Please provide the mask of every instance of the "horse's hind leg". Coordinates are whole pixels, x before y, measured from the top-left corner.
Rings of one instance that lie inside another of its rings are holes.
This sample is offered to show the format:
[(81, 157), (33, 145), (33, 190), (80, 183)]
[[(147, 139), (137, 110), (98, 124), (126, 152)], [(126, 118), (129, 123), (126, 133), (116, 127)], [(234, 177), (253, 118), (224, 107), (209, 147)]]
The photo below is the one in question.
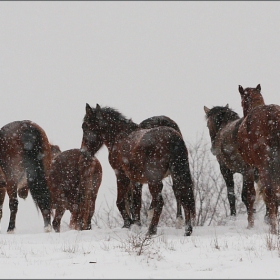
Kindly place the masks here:
[[(0, 186), (0, 223), (1, 223), (2, 215), (2, 210), (3, 206), (6, 193), (6, 189), (5, 188)], [(0, 225), (0, 232), (1, 230), (1, 224)]]
[(132, 204), (131, 211), (133, 222), (133, 223), (139, 225), (137, 226), (141, 226), (140, 214), (141, 210), (142, 200), (142, 184), (138, 183), (135, 183), (133, 190)]
[(176, 198), (175, 192), (173, 184), (172, 187), (175, 197), (177, 206), (176, 217), (176, 223), (175, 225), (176, 229), (181, 229), (183, 226), (184, 222), (182, 212), (182, 207), (180, 199), (177, 196)]
[(164, 203), (161, 192), (162, 192), (163, 184), (161, 181), (157, 183), (149, 183), (148, 185), (150, 192), (152, 196), (152, 202), (154, 206), (154, 210), (153, 215), (151, 222), (149, 226), (148, 233), (149, 235), (153, 235), (157, 233), (157, 227)]
[(63, 208), (59, 208), (59, 207), (55, 210), (55, 214), (52, 224), (53, 228), (55, 231), (56, 232), (60, 232), (60, 228), (61, 222), (62, 217), (65, 212), (65, 209)]
[(7, 191), (9, 198), (10, 217), (10, 219), (7, 232), (13, 232), (15, 228), (16, 216), (18, 209), (18, 208), (17, 189), (15, 184), (11, 184), (12, 187), (7, 187)]
[(177, 201), (180, 201), (184, 210), (185, 216), (185, 236), (189, 236), (192, 234), (192, 230), (191, 213), (190, 207), (192, 202), (190, 197), (188, 197), (186, 186), (180, 187), (180, 185), (175, 183), (174, 186), (174, 193)]
[(220, 169), (223, 177), (225, 181), (227, 188), (227, 194), (230, 207), (230, 215), (232, 216), (236, 216), (236, 200), (234, 191), (234, 187), (233, 172), (231, 171), (227, 168), (221, 165), (220, 164)]
[(243, 183), (242, 196), (242, 200), (246, 206), (248, 215), (248, 228), (252, 228), (254, 225), (254, 203), (256, 195), (256, 192), (254, 187), (254, 183), (253, 172), (249, 170), (249, 171), (244, 174), (243, 177)]

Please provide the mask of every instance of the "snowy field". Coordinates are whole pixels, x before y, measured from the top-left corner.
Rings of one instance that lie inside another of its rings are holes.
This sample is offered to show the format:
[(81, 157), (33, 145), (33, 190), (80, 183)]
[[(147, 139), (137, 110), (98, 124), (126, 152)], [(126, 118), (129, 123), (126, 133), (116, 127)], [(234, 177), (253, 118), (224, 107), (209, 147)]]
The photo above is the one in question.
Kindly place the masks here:
[(221, 278), (225, 279), (236, 278), (279, 278), (280, 272), (279, 260), (280, 247), (276, 236), (268, 235), (268, 227), (263, 221), (263, 213), (258, 213), (256, 217), (255, 228), (250, 230), (246, 229), (247, 224), (246, 215), (239, 215), (236, 220), (228, 219), (225, 226), (195, 227), (191, 237), (183, 237), (184, 230), (167, 227), (159, 227), (157, 236), (151, 239), (145, 239), (146, 227), (139, 228), (135, 227), (129, 230), (118, 227), (94, 226), (91, 231), (76, 231), (68, 229), (69, 213), (64, 214), (61, 233), (44, 233), (42, 217), (37, 211), (29, 195), (26, 201), (20, 200), (17, 221), (17, 229), (14, 234), (6, 234), (9, 214), (7, 200), (5, 202), (0, 243), (0, 256), (1, 278), (112, 278), (116, 279), (135, 278), (171, 278), (175, 279), (202, 278)]

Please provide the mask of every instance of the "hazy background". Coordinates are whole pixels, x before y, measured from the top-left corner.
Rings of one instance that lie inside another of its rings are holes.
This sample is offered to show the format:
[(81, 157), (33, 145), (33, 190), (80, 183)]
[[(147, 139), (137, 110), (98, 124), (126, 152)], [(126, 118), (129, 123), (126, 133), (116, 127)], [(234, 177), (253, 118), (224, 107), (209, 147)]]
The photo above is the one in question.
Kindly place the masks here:
[[(186, 1), (174, 2), (161, 1), (149, 2), (116, 2), (112, 1), (60, 2), (6, 2), (0, 2), (0, 92), (1, 96), (0, 127), (12, 121), (29, 119), (39, 124), (46, 132), (51, 142), (60, 146), (62, 150), (80, 147), (82, 136), (81, 124), (85, 111), (85, 104), (115, 107), (126, 116), (138, 123), (149, 117), (157, 115), (167, 115), (177, 122), (186, 141), (193, 142), (203, 134), (206, 140), (209, 140), (204, 114), (203, 106), (228, 105), (242, 115), (238, 85), (253, 87), (260, 83), (266, 103), (279, 103), (280, 43), (280, 2), (243, 2), (239, 1), (227, 2), (190, 2)], [(98, 200), (100, 206), (109, 188), (111, 197), (115, 202), (116, 187), (115, 176), (107, 160), (107, 148), (103, 148), (97, 155), (103, 167), (103, 179)], [(21, 209), (27, 205), (20, 199), (17, 226), (24, 213)], [(5, 231), (10, 211), (4, 209), (3, 220)], [(40, 217), (40, 230), (43, 223)], [(4, 203), (7, 208), (8, 199)]]

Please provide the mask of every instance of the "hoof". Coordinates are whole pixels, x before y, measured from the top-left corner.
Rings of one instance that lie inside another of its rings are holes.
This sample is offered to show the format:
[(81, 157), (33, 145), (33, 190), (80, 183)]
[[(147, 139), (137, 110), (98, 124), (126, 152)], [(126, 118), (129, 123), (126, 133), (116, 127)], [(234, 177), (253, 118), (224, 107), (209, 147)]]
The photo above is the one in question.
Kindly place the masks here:
[(148, 224), (151, 223), (154, 213), (154, 209), (151, 209), (147, 211), (147, 222)]
[(44, 227), (44, 231), (47, 232), (51, 232), (52, 230), (52, 229), (51, 225), (47, 225), (49, 226)]
[(134, 219), (133, 224), (138, 226), (141, 227), (142, 225), (140, 220), (135, 220)]
[(8, 227), (7, 232), (9, 234), (13, 234), (15, 231), (15, 227), (11, 228), (13, 227)]
[(125, 219), (124, 224), (122, 228), (130, 228), (130, 227), (133, 223), (134, 222), (130, 219), (127, 220), (126, 221)]
[(264, 218), (264, 222), (267, 224), (269, 224), (269, 219), (268, 215), (265, 215)]
[(175, 224), (175, 228), (178, 229), (182, 229), (184, 224), (184, 221), (182, 217), (177, 217)]
[(146, 235), (150, 236), (158, 234), (157, 233), (157, 227), (153, 226), (150, 226), (148, 231)]
[(189, 227), (186, 227), (184, 236), (191, 236), (192, 232), (192, 226), (187, 226)]

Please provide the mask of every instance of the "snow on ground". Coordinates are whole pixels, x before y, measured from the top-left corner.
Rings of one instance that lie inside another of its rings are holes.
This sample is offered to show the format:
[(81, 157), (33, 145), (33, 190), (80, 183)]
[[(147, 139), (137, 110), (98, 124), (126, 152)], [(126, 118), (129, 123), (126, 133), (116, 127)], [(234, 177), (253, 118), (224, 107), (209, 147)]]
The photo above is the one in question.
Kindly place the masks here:
[[(101, 228), (95, 227), (90, 231), (76, 231), (68, 229), (69, 212), (63, 218), (61, 233), (44, 233), (42, 216), (37, 212), (30, 197), (25, 202), (20, 199), (17, 221), (17, 231), (13, 234), (6, 233), (9, 218), (8, 199), (5, 201), (0, 242), (0, 256), (1, 278), (112, 278), (116, 279), (137, 278), (171, 278), (175, 279), (202, 278), (256, 278), (279, 278), (280, 273), (279, 256), (280, 250), (276, 236), (268, 235), (268, 227), (263, 221), (263, 213), (258, 213), (256, 217), (255, 228), (250, 230), (246, 229), (247, 224), (246, 215), (240, 215), (234, 220), (228, 219), (226, 226), (213, 226), (195, 227), (191, 237), (183, 237), (184, 230), (165, 227), (158, 227), (158, 235), (150, 240), (145, 239), (146, 226), (141, 228), (135, 227), (129, 230), (118, 227), (108, 228)], [(26, 207), (30, 208), (27, 212)]]

